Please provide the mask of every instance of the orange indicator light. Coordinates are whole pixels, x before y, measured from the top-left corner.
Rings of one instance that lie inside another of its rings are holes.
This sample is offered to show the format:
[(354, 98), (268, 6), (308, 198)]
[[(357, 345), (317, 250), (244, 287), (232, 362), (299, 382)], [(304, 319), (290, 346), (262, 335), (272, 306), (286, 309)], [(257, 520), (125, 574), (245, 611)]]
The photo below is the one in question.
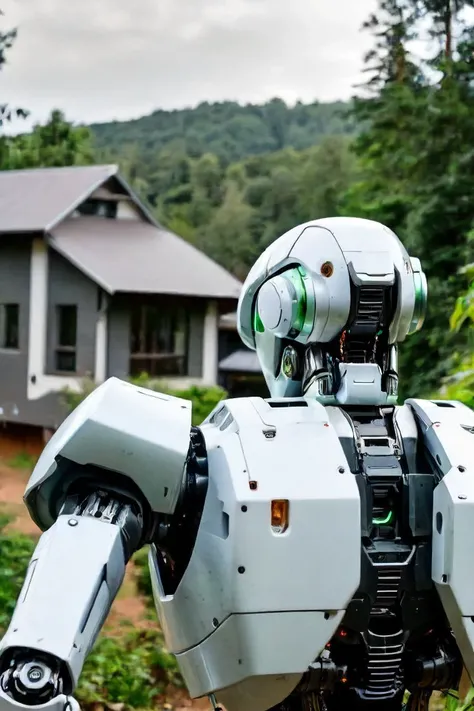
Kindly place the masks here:
[(274, 532), (279, 534), (283, 533), (287, 530), (289, 523), (289, 500), (271, 500), (271, 525)]

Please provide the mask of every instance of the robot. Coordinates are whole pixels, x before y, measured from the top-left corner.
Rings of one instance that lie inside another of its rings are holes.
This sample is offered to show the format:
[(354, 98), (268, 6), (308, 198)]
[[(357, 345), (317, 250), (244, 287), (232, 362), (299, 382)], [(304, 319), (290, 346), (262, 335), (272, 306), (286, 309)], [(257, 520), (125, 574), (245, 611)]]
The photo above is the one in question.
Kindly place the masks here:
[(432, 690), (458, 688), (463, 666), (474, 679), (474, 582), (471, 545), (474, 528), (474, 413), (458, 402), (412, 399), (398, 406), (397, 344), (422, 327), (427, 297), (426, 280), (419, 261), (410, 257), (395, 234), (380, 223), (354, 218), (331, 218), (309, 222), (292, 229), (269, 246), (250, 271), (238, 304), (238, 329), (244, 343), (257, 351), (271, 398), (224, 399), (198, 428), (191, 425), (191, 403), (111, 378), (99, 387), (70, 415), (47, 444), (27, 485), (24, 501), (43, 534), (34, 553), (11, 623), (0, 645), (0, 711), (63, 711), (77, 707), (73, 695), (85, 660), (99, 632), (122, 581), (128, 559), (143, 545), (150, 544), (149, 564), (157, 612), (169, 650), (175, 654), (191, 697), (209, 697), (214, 708), (223, 705), (227, 711), (338, 711), (343, 708), (383, 711), (426, 710)]

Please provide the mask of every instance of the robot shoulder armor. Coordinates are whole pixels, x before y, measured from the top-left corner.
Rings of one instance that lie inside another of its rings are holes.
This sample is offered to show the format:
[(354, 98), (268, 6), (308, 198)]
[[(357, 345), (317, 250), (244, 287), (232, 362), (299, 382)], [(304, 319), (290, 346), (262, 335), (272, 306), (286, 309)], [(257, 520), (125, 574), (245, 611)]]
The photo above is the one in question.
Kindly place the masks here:
[(406, 403), (412, 410), (424, 440), (425, 446), (439, 467), (444, 476), (453, 467), (468, 467), (473, 458), (472, 452), (474, 441), (474, 411), (462, 403), (455, 401), (409, 399)]
[(425, 431), (434, 425), (474, 425), (474, 411), (459, 401), (443, 400), (432, 400), (410, 399), (405, 402), (412, 411), (422, 430)]
[[(190, 445), (191, 417), (191, 403), (186, 400), (148, 390), (111, 377), (85, 399), (62, 424), (45, 447), (28, 483), (24, 498), (34, 518), (45, 527), (52, 524), (34, 510), (38, 503), (50, 497), (64, 471), (61, 462), (68, 462), (68, 473), (77, 465), (78, 475), (83, 467), (89, 466), (119, 474), (131, 480), (141, 491), (153, 511), (166, 514), (173, 513), (181, 488)], [(42, 496), (36, 496), (42, 488)]]

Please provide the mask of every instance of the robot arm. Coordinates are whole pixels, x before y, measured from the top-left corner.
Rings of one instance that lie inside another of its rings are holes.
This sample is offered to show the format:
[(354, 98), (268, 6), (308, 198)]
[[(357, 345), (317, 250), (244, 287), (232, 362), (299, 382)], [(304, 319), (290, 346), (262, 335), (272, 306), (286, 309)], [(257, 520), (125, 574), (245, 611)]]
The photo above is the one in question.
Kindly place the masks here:
[(103, 624), (124, 577), (125, 566), (130, 556), (138, 547), (143, 530), (141, 513), (137, 502), (122, 500), (105, 491), (86, 495), (83, 500), (77, 495), (67, 497), (61, 514), (51, 528), (43, 534), (32, 557), (18, 603), (2, 645), (2, 690), (18, 701), (28, 705), (51, 701), (59, 694), (71, 694), (77, 683), (85, 660)]
[(188, 464), (190, 457), (191, 411), (187, 401), (150, 392), (111, 378), (89, 396), (60, 427), (43, 452), (27, 486), (25, 501), (34, 520), (44, 530), (29, 565), (25, 581), (9, 627), (0, 645), (0, 711), (31, 707), (61, 711), (75, 702), (70, 697), (76, 686), (85, 661), (105, 620), (123, 579), (127, 562), (135, 551), (165, 528), (184, 498), (189, 484)]

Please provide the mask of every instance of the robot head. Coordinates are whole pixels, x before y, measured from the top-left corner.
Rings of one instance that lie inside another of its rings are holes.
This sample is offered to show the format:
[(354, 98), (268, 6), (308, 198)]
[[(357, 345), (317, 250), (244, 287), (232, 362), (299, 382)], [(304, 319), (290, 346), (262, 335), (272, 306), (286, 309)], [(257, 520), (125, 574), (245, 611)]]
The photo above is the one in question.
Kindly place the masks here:
[(238, 332), (245, 344), (256, 351), (272, 397), (301, 396), (315, 397), (325, 404), (383, 405), (396, 403), (398, 392), (397, 343), (421, 328), (424, 320), (427, 298), (427, 282), (418, 259), (410, 258), (397, 236), (381, 223), (363, 219), (338, 217), (312, 221), (294, 228), (272, 243), (259, 258), (248, 274), (240, 296), (237, 315)]

